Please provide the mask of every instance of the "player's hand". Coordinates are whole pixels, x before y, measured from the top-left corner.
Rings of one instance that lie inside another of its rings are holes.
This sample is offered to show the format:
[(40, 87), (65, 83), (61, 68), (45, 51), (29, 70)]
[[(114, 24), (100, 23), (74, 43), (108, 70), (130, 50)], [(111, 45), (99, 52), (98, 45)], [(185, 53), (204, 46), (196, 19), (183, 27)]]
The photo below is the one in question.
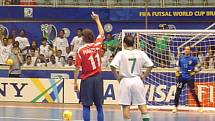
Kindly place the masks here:
[(92, 11), (91, 18), (96, 21), (99, 20), (99, 16)]
[(121, 81), (123, 77), (121, 76), (120, 75), (117, 79), (120, 84), (120, 80)]
[(75, 92), (79, 92), (78, 85), (78, 83), (74, 83), (74, 90)]
[(145, 80), (145, 79), (144, 75), (140, 75), (141, 80)]

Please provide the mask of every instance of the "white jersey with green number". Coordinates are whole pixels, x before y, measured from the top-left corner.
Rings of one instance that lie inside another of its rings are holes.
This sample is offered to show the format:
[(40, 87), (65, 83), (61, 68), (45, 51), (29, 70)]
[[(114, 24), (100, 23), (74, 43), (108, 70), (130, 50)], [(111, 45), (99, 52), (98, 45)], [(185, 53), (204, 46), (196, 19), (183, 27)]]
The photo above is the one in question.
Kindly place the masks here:
[(142, 71), (143, 67), (152, 67), (153, 65), (152, 61), (151, 60), (144, 51), (139, 50), (135, 49), (131, 50), (123, 50), (117, 53), (110, 65), (116, 68), (119, 68), (119, 74), (120, 76), (128, 78), (142, 75)]

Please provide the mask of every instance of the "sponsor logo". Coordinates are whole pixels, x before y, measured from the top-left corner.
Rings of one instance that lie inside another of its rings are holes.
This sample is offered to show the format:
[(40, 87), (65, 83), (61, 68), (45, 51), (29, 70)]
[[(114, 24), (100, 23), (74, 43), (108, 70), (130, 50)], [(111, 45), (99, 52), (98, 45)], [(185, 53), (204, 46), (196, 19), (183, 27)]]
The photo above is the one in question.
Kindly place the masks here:
[(8, 28), (1, 24), (0, 25), (0, 30), (4, 36), (5, 35), (7, 37), (9, 37), (9, 32)]
[(41, 25), (41, 29), (43, 36), (43, 37), (47, 39), (48, 43), (52, 43), (53, 41), (57, 36), (57, 31), (56, 27), (52, 24), (43, 24)]
[[(202, 106), (207, 107), (215, 107), (215, 101), (214, 103), (215, 98), (214, 89), (215, 87), (215, 83), (213, 82), (202, 82), (200, 83), (195, 83), (195, 89), (196, 93), (198, 96), (199, 101), (200, 101)], [(196, 103), (191, 93), (189, 91), (188, 94), (188, 102), (189, 106), (196, 106)]]
[(10, 88), (13, 90), (14, 90), (14, 97), (23, 97), (22, 92), (22, 90), (29, 84), (25, 83), (0, 83), (0, 97), (4, 97), (8, 96), (9, 87)]
[(24, 17), (27, 18), (33, 18), (33, 8), (24, 8)]

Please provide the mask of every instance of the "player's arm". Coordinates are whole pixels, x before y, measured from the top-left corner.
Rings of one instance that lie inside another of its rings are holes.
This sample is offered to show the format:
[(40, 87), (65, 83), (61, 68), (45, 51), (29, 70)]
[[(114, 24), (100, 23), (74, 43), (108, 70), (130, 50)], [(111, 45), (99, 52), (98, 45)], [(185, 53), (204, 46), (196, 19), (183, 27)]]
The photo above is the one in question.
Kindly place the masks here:
[(121, 54), (122, 53), (118, 52), (112, 61), (110, 65), (111, 70), (115, 78), (120, 82), (120, 80), (123, 78), (119, 76), (119, 71), (118, 73), (117, 68), (119, 68), (120, 62)]
[(201, 70), (201, 66), (199, 60), (196, 58), (193, 59), (195, 64), (194, 69), (189, 72), (190, 75), (192, 76), (200, 72)]
[(103, 39), (104, 35), (104, 30), (100, 20), (99, 16), (93, 12), (92, 11), (92, 16), (91, 14), (92, 19), (96, 22), (99, 33), (99, 36), (100, 34)]
[(111, 70), (115, 78), (120, 82), (121, 78), (119, 75), (119, 72), (116, 70), (118, 69), (113, 66), (109, 66), (111, 67)]
[(176, 68), (175, 75), (177, 77), (181, 76), (180, 75), (180, 65), (181, 67), (180, 60), (181, 56), (179, 56), (179, 58), (176, 63), (176, 67), (175, 70)]
[(143, 80), (146, 78), (147, 78), (151, 71), (153, 67), (147, 67), (145, 68), (146, 70), (141, 77), (142, 81)]
[(82, 60), (80, 55), (80, 51), (78, 49), (78, 52), (76, 54), (75, 64), (74, 77), (74, 90), (75, 92), (79, 91), (78, 86), (77, 80), (78, 80), (79, 73), (81, 65), (81, 60)]
[(142, 51), (142, 55), (144, 59), (143, 67), (147, 70), (141, 75), (140, 76), (143, 81), (146, 77), (147, 78), (151, 71), (154, 65), (153, 63), (146, 53)]
[(79, 72), (79, 68), (75, 67), (74, 74), (74, 90), (75, 92), (79, 91), (78, 88), (78, 83), (77, 83)]

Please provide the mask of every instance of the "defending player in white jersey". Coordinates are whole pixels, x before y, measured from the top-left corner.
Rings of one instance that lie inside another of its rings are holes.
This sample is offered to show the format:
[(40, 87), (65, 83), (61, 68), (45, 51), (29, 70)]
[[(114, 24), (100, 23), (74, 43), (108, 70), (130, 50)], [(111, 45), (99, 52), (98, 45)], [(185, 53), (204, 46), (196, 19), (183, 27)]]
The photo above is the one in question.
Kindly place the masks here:
[[(125, 50), (123, 50), (117, 53), (110, 65), (113, 73), (116, 78), (120, 83), (119, 88), (119, 103), (122, 105), (123, 109), (123, 116), (125, 121), (131, 121), (130, 116), (130, 105), (138, 105), (138, 107), (142, 114), (142, 120), (145, 121), (149, 121), (149, 115), (147, 111), (146, 104), (146, 97), (144, 94), (144, 86), (143, 81), (148, 75), (151, 71), (153, 66), (153, 64), (149, 57), (147, 56), (145, 52), (133, 48), (134, 42), (134, 38), (131, 36), (125, 36), (123, 43)], [(144, 74), (142, 70), (144, 66), (144, 68), (146, 68), (146, 70)], [(115, 70), (118, 68), (119, 69), (119, 73)]]

